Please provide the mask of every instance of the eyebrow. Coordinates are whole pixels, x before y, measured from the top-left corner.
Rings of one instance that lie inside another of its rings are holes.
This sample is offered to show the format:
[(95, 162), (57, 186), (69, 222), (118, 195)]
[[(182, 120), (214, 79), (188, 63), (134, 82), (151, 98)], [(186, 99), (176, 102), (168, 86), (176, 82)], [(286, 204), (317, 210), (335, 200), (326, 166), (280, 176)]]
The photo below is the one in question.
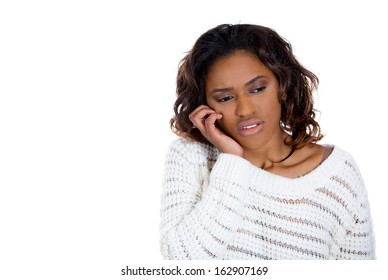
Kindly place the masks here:
[[(231, 87), (227, 88), (218, 88), (214, 89), (209, 93), (211, 94), (218, 93), (222, 93), (231, 91), (234, 88), (230, 88)], [(263, 78), (267, 77), (264, 75), (261, 75), (257, 76), (250, 80), (246, 83), (245, 84), (246, 87), (252, 84), (258, 80), (262, 78)]]

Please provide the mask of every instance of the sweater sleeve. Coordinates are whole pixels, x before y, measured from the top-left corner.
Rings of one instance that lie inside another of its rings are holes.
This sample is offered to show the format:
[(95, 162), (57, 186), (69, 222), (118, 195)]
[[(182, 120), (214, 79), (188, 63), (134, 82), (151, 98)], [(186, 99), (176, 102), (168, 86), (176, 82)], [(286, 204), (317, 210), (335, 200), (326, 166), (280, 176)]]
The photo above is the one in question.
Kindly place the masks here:
[(162, 255), (166, 259), (222, 259), (228, 244), (231, 240), (237, 227), (241, 221), (241, 213), (248, 185), (250, 166), (249, 162), (237, 156), (221, 153), (218, 157), (209, 176), (209, 170), (203, 157), (198, 150), (199, 144), (190, 144), (181, 140), (173, 143), (170, 148), (166, 160), (161, 201), (160, 241)]
[(349, 210), (344, 228), (342, 232), (342, 236), (338, 245), (335, 258), (348, 260), (353, 259), (365, 260), (370, 259), (375, 259), (375, 246), (372, 219), (370, 213), (370, 208), (366, 188), (357, 165), (353, 159), (346, 162), (352, 171), (348, 176), (347, 180), (352, 184), (348, 186), (351, 191), (352, 189), (352, 199), (348, 202)]
[(353, 219), (353, 223), (349, 224), (352, 225), (347, 229), (345, 241), (344, 245), (340, 249), (340, 259), (375, 259), (374, 241), (374, 237), (372, 227), (372, 223), (370, 214), (369, 209), (369, 205), (367, 199), (362, 200), (358, 201), (355, 210), (355, 214)]

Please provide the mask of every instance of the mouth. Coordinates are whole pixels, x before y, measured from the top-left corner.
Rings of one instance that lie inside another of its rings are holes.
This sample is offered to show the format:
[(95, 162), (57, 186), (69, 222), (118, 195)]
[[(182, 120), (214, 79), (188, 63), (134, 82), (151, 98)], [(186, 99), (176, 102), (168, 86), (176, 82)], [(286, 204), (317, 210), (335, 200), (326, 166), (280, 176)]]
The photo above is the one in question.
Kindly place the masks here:
[(237, 128), (237, 132), (242, 136), (250, 136), (260, 132), (262, 130), (264, 123), (264, 121), (262, 121), (255, 119), (249, 119), (251, 120), (242, 121), (238, 123)]

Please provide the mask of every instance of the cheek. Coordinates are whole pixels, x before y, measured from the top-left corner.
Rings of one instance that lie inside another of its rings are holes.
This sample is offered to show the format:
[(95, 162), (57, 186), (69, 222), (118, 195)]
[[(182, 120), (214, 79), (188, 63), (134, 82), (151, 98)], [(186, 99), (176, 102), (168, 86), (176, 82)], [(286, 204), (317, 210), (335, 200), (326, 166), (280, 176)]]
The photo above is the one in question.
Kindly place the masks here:
[(209, 107), (217, 112), (218, 112), (217, 109), (218, 109), (217, 106), (218, 108), (217, 104), (218, 106), (217, 102), (214, 101), (214, 99), (206, 98), (206, 105), (209, 106)]
[(233, 130), (233, 124), (234, 126), (233, 117), (234, 116), (231, 116), (230, 110), (228, 113), (228, 110), (217, 110), (215, 111), (223, 116), (222, 119), (218, 120), (217, 121), (218, 126), (225, 132), (229, 132)]
[(225, 119), (228, 119), (227, 114), (228, 110), (224, 110), (226, 109), (224, 108), (212, 100), (207, 99), (207, 106), (223, 116), (224, 117), (220, 120), (217, 120), (216, 123), (222, 130), (225, 130)]

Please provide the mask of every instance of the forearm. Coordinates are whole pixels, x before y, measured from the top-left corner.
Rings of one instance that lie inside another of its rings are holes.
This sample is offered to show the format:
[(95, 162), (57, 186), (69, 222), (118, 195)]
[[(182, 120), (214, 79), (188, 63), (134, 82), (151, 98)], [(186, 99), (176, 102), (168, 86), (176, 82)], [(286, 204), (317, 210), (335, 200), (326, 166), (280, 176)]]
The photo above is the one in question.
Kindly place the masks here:
[[(221, 153), (210, 175), (209, 181), (204, 191), (199, 194), (200, 198), (195, 202), (188, 199), (187, 193), (187, 188), (184, 184), (172, 186), (166, 185), (165, 189), (170, 196), (162, 205), (161, 244), (161, 248), (164, 258), (173, 259), (199, 259), (222, 258), (228, 245), (233, 237), (235, 231), (241, 220), (241, 213), (246, 194), (249, 177), (250, 164), (245, 160), (236, 156)], [(175, 201), (176, 206), (169, 206)], [(190, 197), (194, 197), (193, 193)]]

